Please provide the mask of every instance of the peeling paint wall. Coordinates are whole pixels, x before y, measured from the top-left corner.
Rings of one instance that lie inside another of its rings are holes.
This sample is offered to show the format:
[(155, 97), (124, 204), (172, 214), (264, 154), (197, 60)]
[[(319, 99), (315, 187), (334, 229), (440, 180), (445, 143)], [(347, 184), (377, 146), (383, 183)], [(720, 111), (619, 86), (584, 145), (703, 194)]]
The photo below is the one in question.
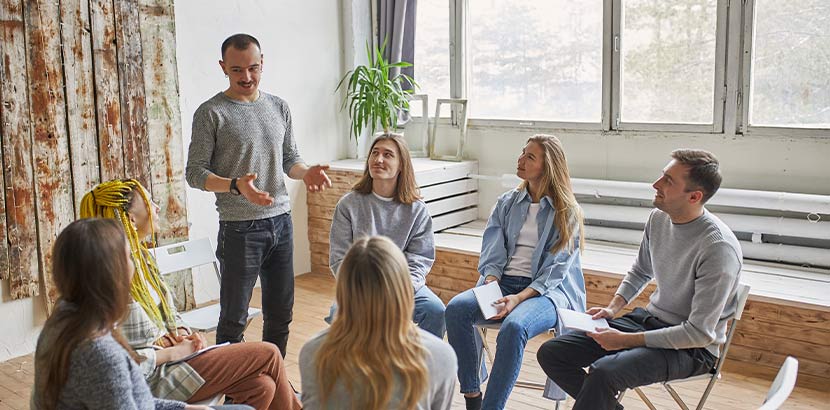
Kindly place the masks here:
[[(57, 296), (50, 277), (51, 249), (57, 234), (77, 217), (82, 195), (99, 182), (116, 178), (135, 177), (144, 183), (162, 207), (161, 244), (187, 239), (187, 226), (176, 64), (173, 0), (92, 0), (26, 1), (0, 0), (0, 40), (3, 65), (0, 69), (0, 127), (3, 171), (0, 185), (0, 251), (0, 361), (33, 351), (39, 331)], [(169, 279), (182, 308), (194, 306), (191, 276), (185, 271)]]

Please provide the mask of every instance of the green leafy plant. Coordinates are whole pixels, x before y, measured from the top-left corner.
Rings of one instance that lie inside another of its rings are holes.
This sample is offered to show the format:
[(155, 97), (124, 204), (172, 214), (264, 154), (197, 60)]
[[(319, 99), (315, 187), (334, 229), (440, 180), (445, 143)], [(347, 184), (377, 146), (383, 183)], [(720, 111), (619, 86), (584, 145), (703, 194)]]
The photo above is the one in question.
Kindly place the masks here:
[(351, 129), (350, 136), (354, 136), (356, 143), (364, 128), (369, 128), (371, 135), (380, 127), (386, 132), (396, 128), (399, 111), (409, 109), (408, 95), (412, 94), (412, 90), (403, 89), (404, 80), (414, 87), (419, 86), (410, 76), (403, 74), (398, 74), (390, 78), (390, 69), (409, 67), (413, 65), (405, 62), (388, 63), (382, 56), (381, 49), (385, 48), (385, 40), (382, 46), (372, 50), (367, 42), (366, 49), (369, 65), (360, 65), (346, 73), (339, 83), (335, 91), (339, 90), (345, 83), (346, 91), (341, 110), (347, 107), (351, 123)]

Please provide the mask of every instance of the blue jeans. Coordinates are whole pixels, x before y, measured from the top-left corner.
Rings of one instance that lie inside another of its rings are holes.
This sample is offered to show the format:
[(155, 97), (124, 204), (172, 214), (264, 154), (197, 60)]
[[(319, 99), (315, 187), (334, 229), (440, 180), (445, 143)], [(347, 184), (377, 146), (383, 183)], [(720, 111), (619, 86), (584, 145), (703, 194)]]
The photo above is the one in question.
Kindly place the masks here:
[[(554, 327), (557, 321), (555, 306), (551, 300), (542, 295), (523, 301), (503, 320), (497, 338), (496, 352), (489, 378), (488, 387), (483, 399), (482, 409), (503, 409), (518, 377), (525, 347), (529, 339)], [(480, 391), (481, 378), (479, 374), (479, 366), (482, 347), (481, 336), (473, 325), (499, 322), (484, 319), (472, 290), (468, 290), (456, 296), (448, 303), (446, 310), (447, 334), (449, 343), (454, 349), (458, 359), (458, 377), (462, 393), (474, 393)], [(517, 294), (531, 284), (531, 278), (504, 275), (499, 283), (503, 295)], [(482, 277), (477, 286), (483, 283)]]
[(285, 357), (290, 324), (292, 320), (294, 299), (293, 243), (293, 230), (290, 213), (265, 219), (244, 221), (220, 221), (217, 250), (216, 255), (221, 267), (221, 277), (220, 300), (221, 311), (216, 336), (216, 343), (242, 341), (243, 333), (247, 324), (248, 315), (247, 311), (256, 281), (259, 276), (262, 291), (263, 325), (263, 341), (274, 343)]
[[(419, 327), (438, 337), (443, 339), (446, 329), (444, 318), (445, 308), (443, 302), (426, 286), (424, 286), (415, 293), (415, 302), (413, 320)], [(331, 307), (329, 316), (323, 319), (331, 325), (337, 311), (337, 306), (335, 302)]]

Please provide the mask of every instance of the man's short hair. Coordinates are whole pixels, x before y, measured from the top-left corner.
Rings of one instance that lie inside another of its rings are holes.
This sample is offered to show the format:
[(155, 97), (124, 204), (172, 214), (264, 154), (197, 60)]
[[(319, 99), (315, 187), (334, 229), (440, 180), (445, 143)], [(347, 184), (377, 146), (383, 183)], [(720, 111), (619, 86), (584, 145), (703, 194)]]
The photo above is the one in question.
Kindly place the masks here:
[(233, 47), (238, 50), (245, 50), (252, 44), (256, 45), (259, 50), (261, 50), (260, 44), (256, 38), (248, 34), (240, 33), (231, 36), (224, 40), (221, 47), (221, 55), (224, 60), (224, 55), (228, 48)]
[(676, 149), (671, 153), (671, 157), (680, 163), (688, 167), (689, 171), (686, 181), (687, 185), (687, 191), (696, 190), (700, 190), (704, 193), (701, 203), (706, 203), (718, 190), (722, 181), (722, 177), (719, 168), (719, 161), (712, 153), (704, 150), (696, 149)]

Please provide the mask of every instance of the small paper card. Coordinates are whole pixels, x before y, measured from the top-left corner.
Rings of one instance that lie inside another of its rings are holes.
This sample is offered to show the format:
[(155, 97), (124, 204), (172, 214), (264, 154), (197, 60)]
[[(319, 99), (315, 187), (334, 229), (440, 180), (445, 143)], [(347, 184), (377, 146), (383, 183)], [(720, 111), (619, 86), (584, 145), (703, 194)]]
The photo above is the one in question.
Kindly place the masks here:
[(498, 305), (494, 305), (495, 301), (503, 297), (497, 280), (489, 283), (478, 287), (473, 288), (473, 291), (483, 315), (485, 319), (489, 319), (498, 314), (500, 310)]
[(609, 325), (605, 318), (599, 319), (592, 319), (592, 316), (588, 314), (567, 309), (557, 308), (557, 313), (564, 328), (574, 330), (589, 332), (595, 332), (597, 328), (609, 328)]
[(228, 345), (230, 343), (228, 342), (212, 345), (192, 353), (189, 355), (181, 359), (168, 362), (169, 365), (175, 364), (189, 360), (206, 352), (213, 349)]

